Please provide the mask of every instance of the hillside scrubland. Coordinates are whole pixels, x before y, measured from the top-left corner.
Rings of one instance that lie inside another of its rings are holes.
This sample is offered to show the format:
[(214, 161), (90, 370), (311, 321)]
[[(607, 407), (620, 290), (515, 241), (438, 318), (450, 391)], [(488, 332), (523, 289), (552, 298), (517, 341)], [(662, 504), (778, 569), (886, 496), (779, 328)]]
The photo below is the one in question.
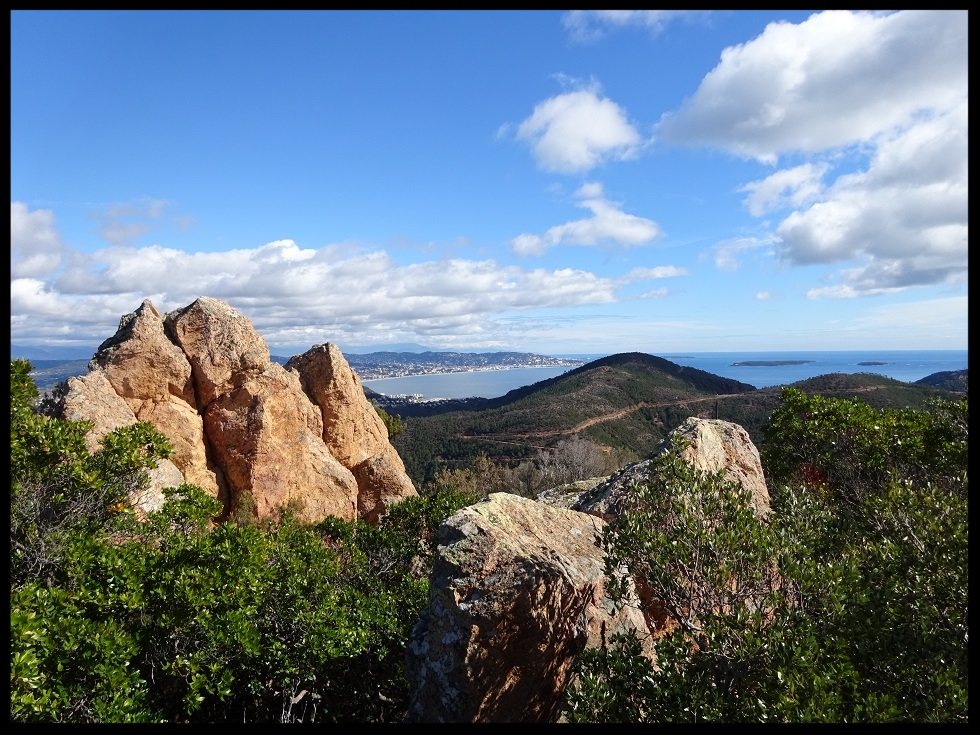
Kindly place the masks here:
[[(128, 498), (147, 483), (146, 470), (173, 449), (148, 423), (116, 429), (93, 455), (84, 444), (86, 425), (38, 414), (29, 362), (11, 361), (11, 722), (399, 722), (404, 718), (410, 692), (405, 667), (405, 642), (428, 597), (428, 581), (442, 519), (485, 495), (496, 471), (556, 467), (563, 456), (578, 474), (643, 456), (687, 416), (703, 414), (743, 423), (759, 442), (774, 512), (766, 520), (747, 513), (739, 488), (692, 471), (667, 451), (636, 498), (603, 538), (613, 590), (619, 569), (627, 568), (674, 612), (679, 627), (659, 644), (656, 671), (628, 635), (582, 656), (561, 717), (575, 722), (751, 722), (968, 721), (968, 403), (966, 395), (881, 378), (824, 376), (797, 386), (766, 391), (631, 356), (584, 366), (546, 385), (524, 389), (484, 411), (386, 420), (421, 493), (394, 506), (378, 527), (335, 519), (304, 527), (284, 508), (277, 520), (256, 524), (214, 523), (221, 506), (193, 485), (174, 488), (162, 512), (137, 519)], [(751, 594), (732, 594), (731, 580), (753, 580)]]

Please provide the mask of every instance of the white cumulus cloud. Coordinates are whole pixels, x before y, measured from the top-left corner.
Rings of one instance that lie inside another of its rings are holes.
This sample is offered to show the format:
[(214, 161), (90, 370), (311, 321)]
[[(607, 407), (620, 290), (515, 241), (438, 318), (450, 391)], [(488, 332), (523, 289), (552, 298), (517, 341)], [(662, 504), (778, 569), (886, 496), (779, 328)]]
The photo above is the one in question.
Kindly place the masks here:
[(573, 174), (587, 172), (608, 160), (629, 158), (635, 154), (642, 142), (641, 136), (629, 121), (623, 109), (610, 99), (601, 97), (598, 90), (590, 88), (576, 90), (555, 96), (536, 105), (531, 115), (517, 126), (516, 138), (529, 143), (538, 166), (544, 170), (564, 174)]
[(593, 216), (550, 227), (543, 235), (525, 233), (514, 238), (511, 243), (515, 253), (522, 256), (541, 255), (551, 246), (562, 245), (593, 246), (608, 243), (631, 247), (648, 244), (662, 234), (659, 225), (651, 220), (623, 212), (619, 204), (604, 198), (601, 184), (590, 182), (581, 186), (574, 195), (579, 199), (578, 206), (589, 210)]
[(55, 218), (52, 210), (38, 209), (30, 211), (24, 202), (11, 202), (11, 278), (29, 278), (47, 275), (58, 267), (64, 254), (64, 245), (55, 228)]
[(946, 110), (967, 97), (967, 11), (914, 10), (891, 13), (839, 11), (818, 12), (802, 23), (772, 22), (758, 38), (723, 50), (720, 61), (678, 111), (663, 116), (657, 130), (665, 140), (677, 143), (714, 146), (741, 155), (772, 163), (785, 151), (815, 152), (866, 141), (899, 126), (909, 125), (925, 110)]
[(843, 297), (881, 293), (914, 286), (965, 282), (968, 271), (968, 160), (967, 102), (946, 113), (920, 122), (880, 143), (867, 170), (839, 177), (818, 202), (790, 214), (777, 226), (781, 259), (794, 265), (856, 261), (862, 265), (840, 272), (841, 283), (812, 291), (814, 297)]
[[(968, 131), (967, 11), (912, 11), (893, 12), (831, 11), (815, 13), (802, 23), (773, 22), (755, 39), (723, 50), (720, 61), (676, 112), (663, 115), (657, 132), (666, 142), (717, 147), (737, 155), (776, 165), (782, 155), (812, 158), (740, 187), (748, 211), (755, 217), (789, 209), (776, 226), (773, 239), (781, 263), (792, 266), (841, 263), (844, 268), (807, 293), (810, 298), (845, 298), (890, 293), (912, 287), (966, 283), (968, 235)], [(749, 246), (743, 239), (718, 244), (713, 251), (717, 267), (730, 271), (738, 267), (737, 253)]]
[(739, 191), (744, 191), (749, 193), (744, 202), (750, 213), (758, 217), (770, 212), (790, 206), (797, 207), (814, 201), (823, 191), (821, 178), (831, 168), (828, 163), (807, 163), (788, 169), (783, 169), (761, 180), (752, 182), (739, 187)]
[(571, 268), (547, 269), (502, 265), (493, 260), (444, 259), (400, 265), (383, 250), (366, 251), (340, 244), (315, 249), (301, 248), (292, 240), (280, 240), (255, 248), (243, 248), (217, 253), (191, 253), (155, 245), (145, 247), (115, 246), (87, 255), (75, 251), (56, 278), (22, 277), (11, 279), (11, 341), (28, 345), (69, 339), (85, 344), (97, 344), (114, 333), (121, 315), (132, 312), (147, 297), (163, 312), (186, 305), (203, 295), (224, 299), (247, 316), (270, 344), (307, 346), (328, 341), (359, 344), (388, 337), (391, 341), (413, 341), (422, 335), (436, 343), (452, 343), (467, 335), (472, 345), (501, 343), (498, 323), (507, 313), (616, 302), (625, 281)]

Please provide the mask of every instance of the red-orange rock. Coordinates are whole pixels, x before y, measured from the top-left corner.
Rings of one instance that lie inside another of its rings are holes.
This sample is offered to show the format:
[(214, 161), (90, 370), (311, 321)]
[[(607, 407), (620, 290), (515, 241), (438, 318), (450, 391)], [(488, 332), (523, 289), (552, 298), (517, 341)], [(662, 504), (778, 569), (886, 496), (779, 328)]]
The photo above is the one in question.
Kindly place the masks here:
[(358, 484), (358, 514), (370, 523), (377, 523), (390, 505), (404, 498), (418, 495), (406, 472), (403, 462), (390, 443), (387, 430), (374, 407), (366, 398), (360, 380), (335, 344), (316, 345), (304, 354), (290, 358), (285, 367), (297, 372), (304, 390), (321, 412), (323, 424), (323, 441), (335, 457), (354, 474)]
[(134, 313), (123, 316), (116, 334), (104, 342), (92, 360), (89, 376), (71, 381), (61, 409), (64, 416), (95, 421), (91, 446), (109, 429), (139, 420), (149, 422), (172, 441), (174, 471), (157, 473), (158, 482), (197, 484), (223, 502), (226, 510), (261, 519), (276, 515), (283, 507), (292, 507), (302, 521), (317, 522), (331, 514), (348, 520), (359, 516), (376, 525), (391, 504), (417, 493), (375, 410), (365, 397), (361, 384), (336, 346), (323, 344), (292, 360), (290, 371), (271, 361), (268, 347), (246, 317), (220, 300), (205, 297), (163, 316), (148, 299)]
[(263, 372), (270, 363), (270, 353), (267, 345), (246, 317), (226, 303), (213, 298), (201, 297), (188, 306), (168, 313), (165, 320), (169, 335), (186, 356), (192, 368), (198, 407), (205, 408), (220, 395), (230, 391)]
[[(138, 419), (125, 400), (116, 394), (102, 370), (95, 370), (82, 377), (68, 378), (68, 389), (61, 402), (60, 413), (62, 418), (77, 421), (90, 421), (93, 425), (85, 437), (87, 448), (92, 454), (99, 450), (101, 440), (113, 430), (136, 423)], [(158, 460), (157, 466), (149, 472), (149, 484), (147, 488), (131, 490), (129, 502), (144, 513), (161, 509), (165, 498), (162, 492), (163, 488), (176, 486), (183, 482), (183, 475), (176, 465), (168, 459)]]
[(266, 371), (252, 378), (230, 392), (221, 395), (208, 406), (204, 418), (205, 430), (214, 448), (218, 464), (222, 467), (233, 491), (232, 512), (243, 507), (260, 519), (273, 517), (279, 508), (292, 507), (299, 520), (315, 523), (330, 514), (348, 521), (356, 517), (358, 487), (353, 475), (331, 455), (321, 438), (318, 410), (312, 405), (301, 390), (297, 375), (271, 362)]

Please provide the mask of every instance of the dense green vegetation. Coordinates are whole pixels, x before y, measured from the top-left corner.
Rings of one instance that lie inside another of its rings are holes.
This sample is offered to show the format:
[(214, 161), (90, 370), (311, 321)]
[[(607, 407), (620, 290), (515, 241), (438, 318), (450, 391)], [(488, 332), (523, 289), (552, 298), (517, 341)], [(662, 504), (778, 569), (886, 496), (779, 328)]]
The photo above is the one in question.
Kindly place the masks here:
[(259, 527), (212, 523), (222, 507), (198, 488), (186, 485), (174, 489), (162, 512), (137, 522), (128, 499), (146, 483), (145, 468), (171, 452), (167, 440), (146, 423), (126, 427), (106, 436), (99, 451), (90, 455), (82, 438), (88, 425), (41, 416), (31, 409), (37, 393), (25, 361), (11, 361), (11, 722), (132, 722), (305, 721), (348, 722), (401, 720), (407, 705), (404, 646), (426, 598), (436, 528), (450, 513), (478, 499), (454, 488), (439, 488), (395, 506), (379, 527), (330, 519), (315, 527), (299, 527), (286, 511), (279, 522)]
[[(11, 361), (11, 722), (393, 722), (406, 712), (405, 645), (427, 595), (437, 527), (452, 512), (497, 489), (531, 495), (548, 486), (606, 472), (637, 456), (616, 443), (638, 426), (664, 434), (692, 414), (684, 404), (645, 408), (589, 427), (577, 438), (557, 433), (548, 449), (523, 447), (510, 466), (479, 450), (467, 464), (439, 462), (420, 496), (395, 505), (379, 526), (329, 519), (313, 527), (298, 525), (285, 508), (279, 521), (258, 526), (214, 523), (222, 508), (196, 486), (173, 488), (164, 509), (141, 522), (129, 502), (147, 485), (146, 469), (171, 452), (168, 440), (145, 423), (117, 429), (91, 454), (84, 442), (86, 424), (40, 416), (33, 408), (37, 393), (27, 361)], [(623, 590), (622, 568), (631, 570), (677, 623), (658, 643), (656, 668), (640, 654), (639, 640), (623, 636), (581, 658), (579, 684), (569, 695), (565, 718), (574, 721), (966, 721), (968, 717), (968, 400), (927, 400), (942, 393), (873, 376), (850, 381), (826, 375), (802, 390), (752, 391), (704, 403), (708, 416), (754, 416), (774, 511), (763, 519), (750, 512), (743, 488), (691, 469), (670, 452), (658, 456), (650, 482), (636, 491), (631, 510), (610, 526), (604, 541), (612, 590)], [(572, 385), (552, 384), (545, 404), (534, 391), (522, 396), (524, 417), (491, 417), (511, 432), (549, 405), (572, 400), (565, 420), (580, 421), (585, 397), (605, 412), (622, 404), (611, 387), (596, 385), (581, 371)], [(704, 397), (675, 375), (650, 375), (648, 388)], [(389, 416), (386, 425), (398, 439), (418, 429), (417, 420)], [(627, 382), (614, 363), (602, 375)], [(652, 394), (633, 388), (626, 404)]]
[(861, 401), (809, 396), (796, 389), (784, 389), (783, 403), (767, 424), (763, 460), (771, 485), (773, 513), (762, 519), (751, 510), (746, 490), (717, 476), (698, 472), (669, 451), (656, 459), (649, 483), (637, 489), (631, 509), (609, 527), (603, 539), (612, 591), (622, 597), (628, 568), (676, 623), (658, 643), (656, 667), (643, 656), (636, 635), (619, 637), (608, 647), (589, 651), (580, 659), (579, 684), (569, 695), (566, 717), (580, 722), (811, 721), (850, 722), (968, 722), (968, 400), (935, 402), (929, 409), (878, 410)]

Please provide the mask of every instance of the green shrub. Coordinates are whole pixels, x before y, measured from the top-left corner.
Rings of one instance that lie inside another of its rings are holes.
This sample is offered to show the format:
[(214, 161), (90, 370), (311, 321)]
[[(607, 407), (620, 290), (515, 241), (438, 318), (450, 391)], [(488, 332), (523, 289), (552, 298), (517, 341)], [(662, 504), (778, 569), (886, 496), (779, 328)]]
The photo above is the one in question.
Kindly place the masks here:
[(659, 457), (647, 485), (637, 488), (631, 509), (609, 527), (604, 537), (612, 592), (622, 595), (625, 568), (661, 602), (677, 628), (658, 641), (656, 667), (643, 656), (636, 635), (620, 637), (580, 657), (578, 683), (569, 693), (565, 716), (572, 721), (833, 721), (968, 722), (968, 588), (967, 401), (934, 403), (931, 410), (877, 411), (859, 401), (810, 397), (789, 388), (765, 430), (764, 468), (772, 483), (772, 516), (763, 522), (747, 510), (748, 497), (738, 488), (685, 466), (672, 452)]

